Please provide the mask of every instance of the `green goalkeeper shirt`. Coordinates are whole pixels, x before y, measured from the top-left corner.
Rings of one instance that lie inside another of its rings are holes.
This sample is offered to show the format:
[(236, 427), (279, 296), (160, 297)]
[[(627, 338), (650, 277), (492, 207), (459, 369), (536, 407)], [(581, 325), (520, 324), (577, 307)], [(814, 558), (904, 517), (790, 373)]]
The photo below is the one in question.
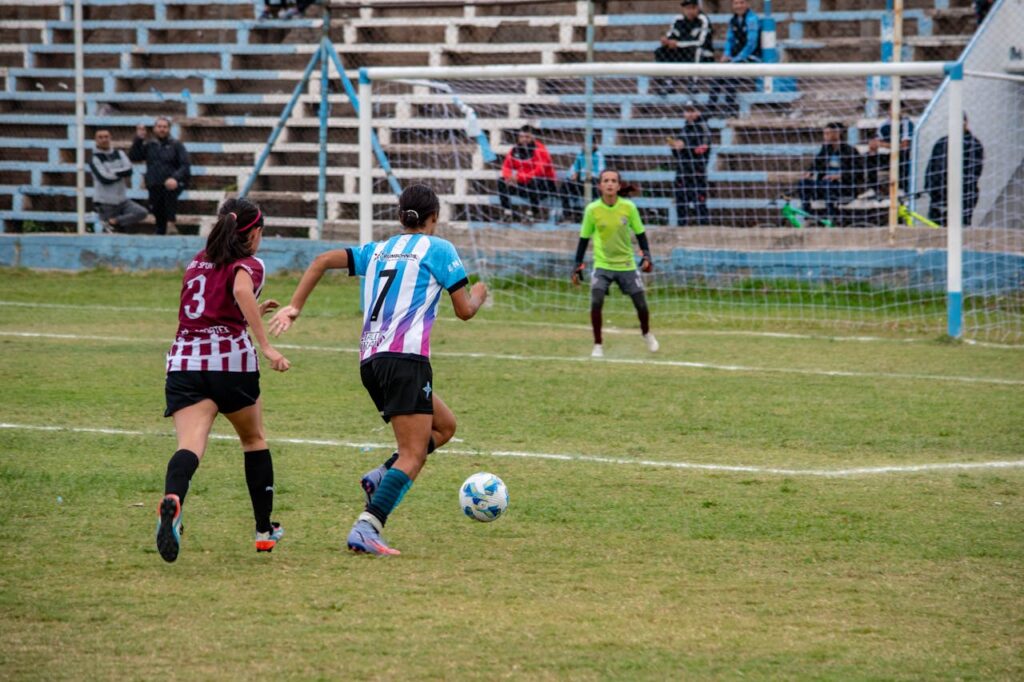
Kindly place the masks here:
[(600, 198), (590, 203), (586, 208), (581, 227), (581, 238), (594, 238), (594, 267), (614, 271), (634, 271), (636, 267), (631, 239), (632, 234), (643, 234), (645, 229), (635, 204), (627, 199), (618, 198), (614, 205), (609, 206)]

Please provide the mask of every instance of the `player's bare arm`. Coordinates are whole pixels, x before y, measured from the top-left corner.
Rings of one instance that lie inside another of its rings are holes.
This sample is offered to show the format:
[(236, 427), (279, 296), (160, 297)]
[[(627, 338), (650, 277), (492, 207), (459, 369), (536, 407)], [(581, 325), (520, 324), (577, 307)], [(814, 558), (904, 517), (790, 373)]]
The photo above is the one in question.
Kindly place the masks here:
[(270, 332), (276, 337), (288, 330), (301, 313), (306, 301), (326, 271), (332, 269), (349, 268), (348, 250), (340, 249), (325, 252), (317, 256), (307, 269), (291, 298), (290, 303), (279, 310), (270, 321), (269, 326)]
[(462, 320), (468, 320), (475, 316), (476, 313), (486, 300), (488, 294), (488, 290), (486, 284), (482, 282), (477, 282), (468, 289), (463, 287), (451, 294), (452, 301), (456, 316)]
[(256, 299), (254, 292), (254, 284), (250, 274), (241, 268), (236, 274), (233, 286), (234, 297), (253, 335), (263, 354), (270, 362), (274, 370), (283, 372), (289, 369), (290, 363), (284, 356), (271, 345), (261, 318), (261, 308)]

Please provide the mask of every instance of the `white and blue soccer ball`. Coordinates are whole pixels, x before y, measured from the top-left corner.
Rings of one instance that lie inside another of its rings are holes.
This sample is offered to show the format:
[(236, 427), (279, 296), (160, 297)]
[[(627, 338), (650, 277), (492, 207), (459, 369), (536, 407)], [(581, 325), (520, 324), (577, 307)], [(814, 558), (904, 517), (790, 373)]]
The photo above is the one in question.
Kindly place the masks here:
[(482, 522), (491, 522), (500, 517), (507, 509), (509, 502), (509, 494), (505, 483), (498, 477), (490, 473), (480, 472), (468, 477), (460, 488), (460, 505), (465, 515), (472, 519)]

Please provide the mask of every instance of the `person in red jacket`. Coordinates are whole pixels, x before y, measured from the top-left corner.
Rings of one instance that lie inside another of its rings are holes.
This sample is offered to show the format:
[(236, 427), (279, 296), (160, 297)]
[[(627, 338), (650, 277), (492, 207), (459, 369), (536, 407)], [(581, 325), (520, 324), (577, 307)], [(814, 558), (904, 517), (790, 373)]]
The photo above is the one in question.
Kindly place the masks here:
[(549, 152), (543, 143), (536, 139), (537, 130), (529, 125), (525, 125), (517, 132), (517, 143), (505, 158), (498, 184), (498, 191), (504, 220), (508, 221), (513, 218), (510, 199), (512, 195), (524, 197), (528, 202), (529, 206), (525, 214), (525, 220), (532, 221), (538, 212), (541, 200), (546, 197), (557, 195), (556, 176)]

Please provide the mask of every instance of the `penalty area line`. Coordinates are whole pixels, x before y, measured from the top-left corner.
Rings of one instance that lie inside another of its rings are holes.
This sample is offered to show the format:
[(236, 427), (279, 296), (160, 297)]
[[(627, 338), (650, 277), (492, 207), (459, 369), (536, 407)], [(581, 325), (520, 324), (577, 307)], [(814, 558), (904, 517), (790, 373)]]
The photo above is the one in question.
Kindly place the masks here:
[[(931, 343), (932, 339), (916, 338), (896, 338), (865, 335), (823, 334), (743, 330), (730, 329), (725, 330), (661, 328), (658, 333), (668, 336), (728, 336), (801, 340), (822, 340), (842, 342), (911, 344), (916, 343)], [(116, 312), (145, 312), (176, 313), (176, 308), (107, 305), (101, 304), (61, 304), (38, 302), (0, 300), (0, 306), (48, 309), (102, 310)], [(495, 320), (486, 318), (476, 320), (474, 324), (487, 325), (500, 325), (514, 327), (539, 327), (585, 331), (589, 332), (591, 328), (585, 324), (515, 320)], [(1024, 344), (1004, 344), (964, 338), (963, 343), (970, 346), (1011, 350), (1024, 350)], [(605, 333), (616, 335), (637, 333), (634, 329), (609, 325), (604, 328)], [(313, 313), (306, 316), (317, 318), (331, 318), (331, 313)], [(439, 319), (455, 321), (455, 317), (443, 316)]]
[[(1024, 460), (1003, 460), (975, 462), (928, 463), (903, 465), (853, 467), (838, 469), (773, 467), (746, 465), (735, 465), (655, 460), (580, 454), (538, 452), (451, 447), (443, 447), (442, 453), (463, 456), (484, 456), (644, 467), (775, 476), (838, 478), (884, 475), (995, 469), (1024, 468)], [(85, 427), (0, 423), (0, 429), (45, 432), (65, 432), (85, 434), (170, 438), (174, 433), (95, 427)], [(373, 449), (393, 449), (394, 443), (365, 442), (318, 438), (270, 437), (267, 442), (324, 447), (337, 447), (367, 451)], [(210, 439), (222, 441), (236, 441), (238, 436), (225, 434), (210, 434)]]

